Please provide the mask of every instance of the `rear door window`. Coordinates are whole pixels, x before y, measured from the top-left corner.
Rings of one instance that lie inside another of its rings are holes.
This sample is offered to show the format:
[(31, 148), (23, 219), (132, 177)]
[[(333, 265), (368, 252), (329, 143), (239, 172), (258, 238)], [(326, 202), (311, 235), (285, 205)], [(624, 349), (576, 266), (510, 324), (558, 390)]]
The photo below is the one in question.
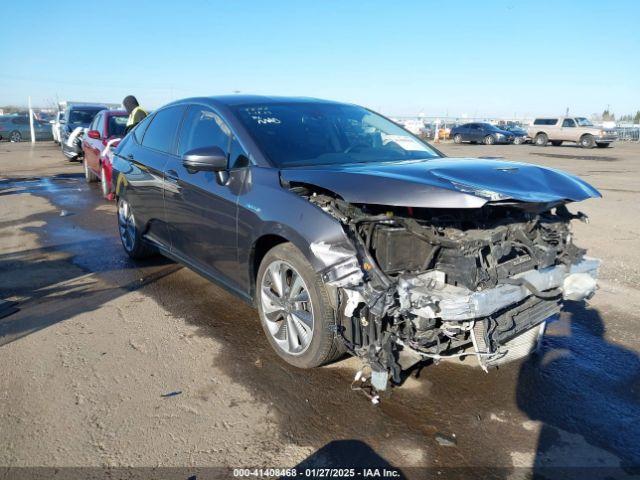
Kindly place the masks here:
[(562, 125), (562, 127), (575, 127), (576, 125), (574, 120), (572, 119), (564, 119)]
[(142, 146), (166, 153), (174, 154), (175, 137), (183, 115), (185, 107), (181, 105), (168, 107), (161, 110), (156, 113), (147, 128), (142, 141)]
[(108, 118), (107, 131), (107, 137), (120, 137), (124, 136), (125, 131), (128, 118), (127, 116), (119, 116), (113, 115)]
[(140, 123), (134, 127), (133, 131), (133, 135), (136, 140), (139, 144), (142, 144), (143, 137), (146, 130), (154, 115), (150, 115), (143, 119)]

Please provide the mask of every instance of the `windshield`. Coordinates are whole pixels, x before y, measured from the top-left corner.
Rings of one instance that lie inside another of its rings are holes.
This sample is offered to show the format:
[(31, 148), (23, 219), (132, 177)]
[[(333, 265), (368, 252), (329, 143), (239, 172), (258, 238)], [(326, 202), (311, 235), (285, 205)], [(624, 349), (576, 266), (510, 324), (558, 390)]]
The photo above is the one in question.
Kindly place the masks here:
[(108, 122), (108, 133), (107, 131), (109, 137), (123, 137), (125, 133), (128, 117), (126, 116), (116, 116), (114, 115), (109, 117)]
[(576, 121), (579, 126), (587, 127), (589, 126), (593, 126), (593, 124), (587, 119), (583, 117), (582, 117), (575, 118)]
[(433, 158), (440, 156), (427, 145), (390, 121), (361, 107), (347, 105), (309, 102), (310, 103), (287, 103), (243, 105), (234, 108), (237, 116), (261, 149), (277, 167), (287, 167), (354, 163)]
[(102, 110), (102, 108), (97, 109), (81, 109), (83, 110), (75, 109), (70, 111), (69, 118), (69, 124), (82, 125), (89, 124), (93, 119), (98, 112)]

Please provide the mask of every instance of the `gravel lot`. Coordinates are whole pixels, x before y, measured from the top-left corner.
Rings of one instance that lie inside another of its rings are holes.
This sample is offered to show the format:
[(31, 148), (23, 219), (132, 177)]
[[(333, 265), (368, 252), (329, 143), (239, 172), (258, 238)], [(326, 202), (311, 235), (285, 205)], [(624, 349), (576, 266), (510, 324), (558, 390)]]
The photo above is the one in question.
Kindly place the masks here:
[(161, 258), (136, 264), (126, 257), (117, 238), (114, 204), (101, 200), (97, 184), (85, 184), (81, 164), (68, 162), (51, 142), (38, 145), (0, 143), (0, 299), (17, 300), (19, 311), (0, 320), (0, 466), (290, 467), (301, 464), (346, 466), (350, 463), (398, 466), (408, 477), (423, 478), (424, 466), (461, 478), (486, 466), (497, 479), (526, 471), (516, 467), (640, 467), (640, 225), (640, 144), (618, 144), (614, 148), (586, 150), (574, 147), (492, 146), (440, 144), (439, 148), (449, 156), (496, 156), (568, 170), (591, 182), (604, 196), (573, 207), (590, 215), (590, 224), (575, 223), (576, 242), (604, 261), (599, 292), (589, 305), (571, 304), (560, 320), (549, 327), (541, 355), (485, 374), (469, 362), (430, 365), (411, 376), (377, 407), (348, 387), (359, 363), (350, 358), (313, 371), (301, 371), (278, 360), (263, 336), (255, 310), (185, 268)]

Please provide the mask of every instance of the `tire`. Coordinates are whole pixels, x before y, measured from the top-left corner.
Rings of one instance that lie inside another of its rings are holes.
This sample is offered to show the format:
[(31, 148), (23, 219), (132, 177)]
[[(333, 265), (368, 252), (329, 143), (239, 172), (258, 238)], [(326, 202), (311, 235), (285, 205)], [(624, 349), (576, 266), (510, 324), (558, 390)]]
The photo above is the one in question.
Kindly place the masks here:
[(551, 144), (554, 146), (561, 146), (563, 143), (563, 141), (551, 141)]
[(459, 134), (455, 134), (453, 138), (454, 143), (457, 144), (461, 144), (462, 142), (462, 136)]
[(595, 140), (592, 134), (585, 134), (580, 138), (579, 145), (583, 148), (593, 148), (595, 145)]
[(20, 132), (18, 131), (12, 131), (9, 136), (9, 139), (11, 142), (18, 143), (22, 141), (22, 136)]
[(513, 142), (514, 145), (520, 145), (524, 143), (524, 139), (520, 138), (521, 137), (516, 137)]
[(486, 135), (488, 136), (484, 137), (483, 143), (486, 145), (491, 145), (495, 144), (495, 138), (491, 135)]
[(86, 183), (93, 183), (98, 181), (98, 178), (88, 166), (88, 164), (85, 159), (83, 162), (85, 178)]
[(597, 147), (600, 148), (608, 148), (610, 145), (610, 143), (597, 143)]
[(155, 252), (143, 239), (134, 217), (132, 209), (126, 200), (119, 198), (117, 211), (118, 231), (123, 247), (126, 253), (133, 259), (142, 259), (150, 256)]
[(540, 133), (535, 136), (534, 140), (534, 144), (537, 146), (546, 146), (548, 142), (548, 136), (544, 133)]
[[(256, 280), (256, 297), (261, 324), (271, 346), (284, 361), (299, 368), (313, 368), (334, 360), (344, 353), (344, 346), (335, 332), (335, 313), (330, 303), (327, 291), (321, 279), (315, 272), (302, 253), (292, 243), (284, 243), (276, 246), (267, 253), (261, 263)], [(290, 296), (309, 300), (293, 301)], [(296, 288), (293, 292), (286, 293), (292, 287)], [(291, 330), (295, 330), (295, 335), (289, 335)]]
[(102, 195), (107, 200), (111, 192), (111, 186), (109, 181), (108, 183), (106, 176), (106, 172), (104, 166), (101, 166), (101, 167), (100, 173), (101, 171), (100, 179)]

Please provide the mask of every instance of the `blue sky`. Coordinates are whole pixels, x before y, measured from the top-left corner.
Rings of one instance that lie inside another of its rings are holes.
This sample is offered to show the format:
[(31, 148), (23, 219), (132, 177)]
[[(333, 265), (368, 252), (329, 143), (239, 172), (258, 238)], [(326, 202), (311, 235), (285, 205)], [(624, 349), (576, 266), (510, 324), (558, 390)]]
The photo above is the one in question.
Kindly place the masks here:
[(127, 94), (135, 94), (146, 108), (155, 108), (173, 99), (197, 95), (227, 94), (233, 92), (312, 96), (359, 103), (391, 115), (423, 112), (428, 115), (453, 115), (523, 116), (564, 112), (568, 106), (574, 114), (592, 114), (609, 106), (617, 114), (640, 110), (640, 1), (594, 1), (496, 0), (474, 1), (279, 1), (130, 1), (82, 2), (22, 0), (11, 4), (11, 21), (4, 21), (0, 33), (0, 104), (26, 104), (28, 94), (37, 105), (60, 99), (118, 102)]

